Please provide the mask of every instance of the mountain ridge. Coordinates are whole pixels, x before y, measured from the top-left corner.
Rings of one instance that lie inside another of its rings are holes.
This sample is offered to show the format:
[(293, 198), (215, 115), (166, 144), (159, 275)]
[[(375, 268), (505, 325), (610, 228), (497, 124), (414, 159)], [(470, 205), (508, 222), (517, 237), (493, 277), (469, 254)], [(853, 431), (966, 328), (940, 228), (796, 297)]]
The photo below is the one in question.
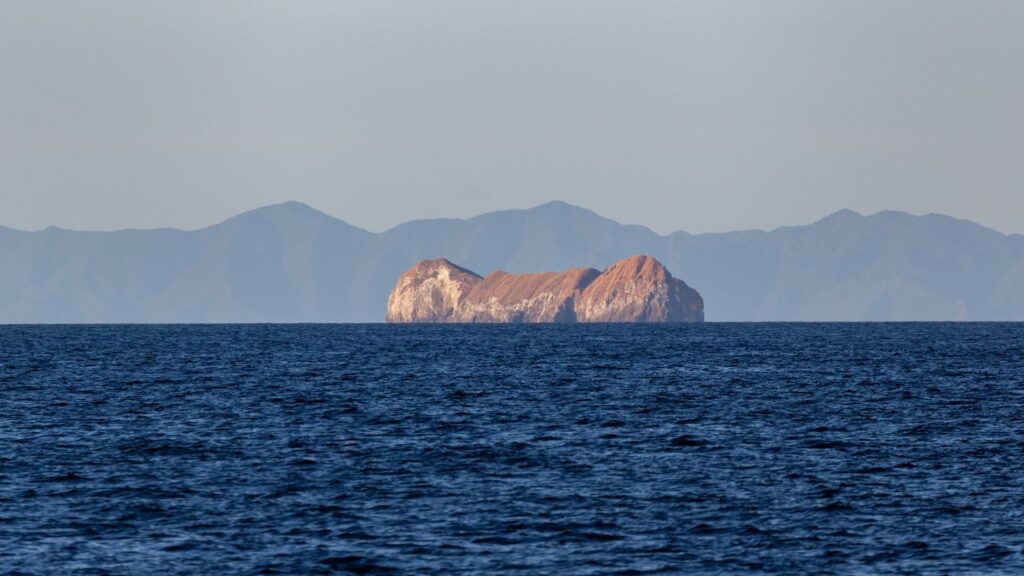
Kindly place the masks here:
[(841, 209), (810, 224), (772, 229), (693, 234), (680, 231), (661, 235), (641, 225), (624, 225), (589, 210), (558, 200), (530, 208), (491, 212), (464, 219), (428, 219), (409, 221), (382, 232), (371, 232), (297, 201), (255, 208), (204, 228), (97, 231), (77, 231), (54, 228), (29, 232), (0, 227), (0, 322), (252, 322), (383, 321), (386, 296), (398, 276), (416, 261), (442, 256), (485, 274), (500, 269), (515, 273), (605, 266), (633, 254), (651, 254), (705, 295), (707, 320), (1024, 320), (1024, 241), (1022, 234), (1008, 235), (973, 222), (939, 214), (918, 215), (886, 210), (867, 216)]
[(137, 228), (133, 227), (102, 230), (68, 228), (52, 225), (42, 229), (28, 230), (0, 224), (0, 230), (19, 233), (34, 233), (57, 231), (104, 234), (135, 231), (162, 231), (195, 232), (211, 229), (247, 217), (286, 210), (299, 210), (353, 227), (373, 235), (384, 235), (401, 228), (422, 223), (467, 222), (475, 221), (486, 217), (524, 213), (542, 212), (553, 207), (570, 209), (619, 226), (643, 230), (661, 238), (667, 238), (679, 234), (694, 237), (754, 232), (769, 233), (785, 229), (812, 226), (841, 215), (851, 215), (863, 219), (869, 219), (890, 214), (907, 216), (913, 218), (927, 218), (936, 217), (969, 224), (1006, 237), (1024, 237), (1024, 233), (1005, 233), (972, 220), (935, 212), (916, 214), (907, 211), (887, 209), (869, 214), (864, 214), (848, 208), (841, 208), (807, 224), (788, 224), (769, 229), (751, 228), (693, 233), (681, 229), (661, 234), (642, 224), (624, 223), (601, 215), (587, 208), (561, 200), (553, 200), (525, 208), (499, 209), (464, 218), (451, 217), (431, 218), (418, 218), (405, 221), (378, 232), (372, 231), (321, 210), (301, 201), (290, 200), (256, 207), (239, 213), (214, 223), (195, 228), (183, 228), (171, 226), (164, 226), (153, 228)]

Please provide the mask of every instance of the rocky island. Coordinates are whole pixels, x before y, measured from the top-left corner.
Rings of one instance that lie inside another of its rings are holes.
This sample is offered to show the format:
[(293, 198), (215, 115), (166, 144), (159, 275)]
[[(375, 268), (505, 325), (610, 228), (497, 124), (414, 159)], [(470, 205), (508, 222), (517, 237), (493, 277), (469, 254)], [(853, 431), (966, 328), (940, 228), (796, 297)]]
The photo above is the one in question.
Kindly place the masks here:
[(662, 264), (650, 256), (638, 255), (616, 262), (602, 272), (592, 268), (575, 268), (564, 271), (529, 274), (511, 274), (501, 271), (482, 277), (443, 258), (421, 261), (401, 275), (388, 298), (386, 320), (391, 323), (552, 323), (595, 322), (703, 322), (703, 300), (698, 292), (670, 273)]

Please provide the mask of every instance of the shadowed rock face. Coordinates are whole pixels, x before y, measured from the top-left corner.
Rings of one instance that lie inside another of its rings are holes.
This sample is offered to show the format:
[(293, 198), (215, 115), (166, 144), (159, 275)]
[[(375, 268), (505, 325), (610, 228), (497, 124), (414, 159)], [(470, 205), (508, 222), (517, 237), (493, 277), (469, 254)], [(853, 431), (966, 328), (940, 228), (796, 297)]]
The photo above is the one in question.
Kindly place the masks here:
[(635, 256), (615, 263), (602, 273), (592, 268), (533, 274), (514, 275), (499, 271), (483, 278), (444, 259), (422, 261), (401, 275), (388, 300), (387, 321), (397, 323), (535, 323), (560, 322), (703, 322), (703, 302), (700, 295), (681, 280), (675, 278), (656, 260), (647, 256)]

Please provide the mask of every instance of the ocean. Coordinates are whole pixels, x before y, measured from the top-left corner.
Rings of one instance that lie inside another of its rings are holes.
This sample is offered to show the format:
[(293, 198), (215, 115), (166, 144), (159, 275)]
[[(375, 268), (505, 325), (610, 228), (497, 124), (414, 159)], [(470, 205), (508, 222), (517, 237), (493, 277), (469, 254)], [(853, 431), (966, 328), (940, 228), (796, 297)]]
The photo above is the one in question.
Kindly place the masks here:
[(444, 325), (0, 326), (0, 574), (378, 574), (698, 574), (1024, 573), (1024, 324), (718, 324), (683, 325)]

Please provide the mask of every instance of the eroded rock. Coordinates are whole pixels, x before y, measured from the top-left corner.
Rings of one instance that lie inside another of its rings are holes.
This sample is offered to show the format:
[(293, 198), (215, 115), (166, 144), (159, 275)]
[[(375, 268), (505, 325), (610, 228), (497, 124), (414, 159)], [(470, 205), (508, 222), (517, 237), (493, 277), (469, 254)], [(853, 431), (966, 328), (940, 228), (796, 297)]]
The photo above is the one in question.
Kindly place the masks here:
[(681, 280), (673, 277), (655, 258), (640, 255), (617, 262), (603, 272), (590, 268), (533, 274), (510, 274), (500, 271), (483, 278), (442, 258), (422, 261), (401, 275), (388, 300), (386, 321), (398, 323), (535, 323), (560, 322), (703, 322), (703, 301), (700, 295)]

